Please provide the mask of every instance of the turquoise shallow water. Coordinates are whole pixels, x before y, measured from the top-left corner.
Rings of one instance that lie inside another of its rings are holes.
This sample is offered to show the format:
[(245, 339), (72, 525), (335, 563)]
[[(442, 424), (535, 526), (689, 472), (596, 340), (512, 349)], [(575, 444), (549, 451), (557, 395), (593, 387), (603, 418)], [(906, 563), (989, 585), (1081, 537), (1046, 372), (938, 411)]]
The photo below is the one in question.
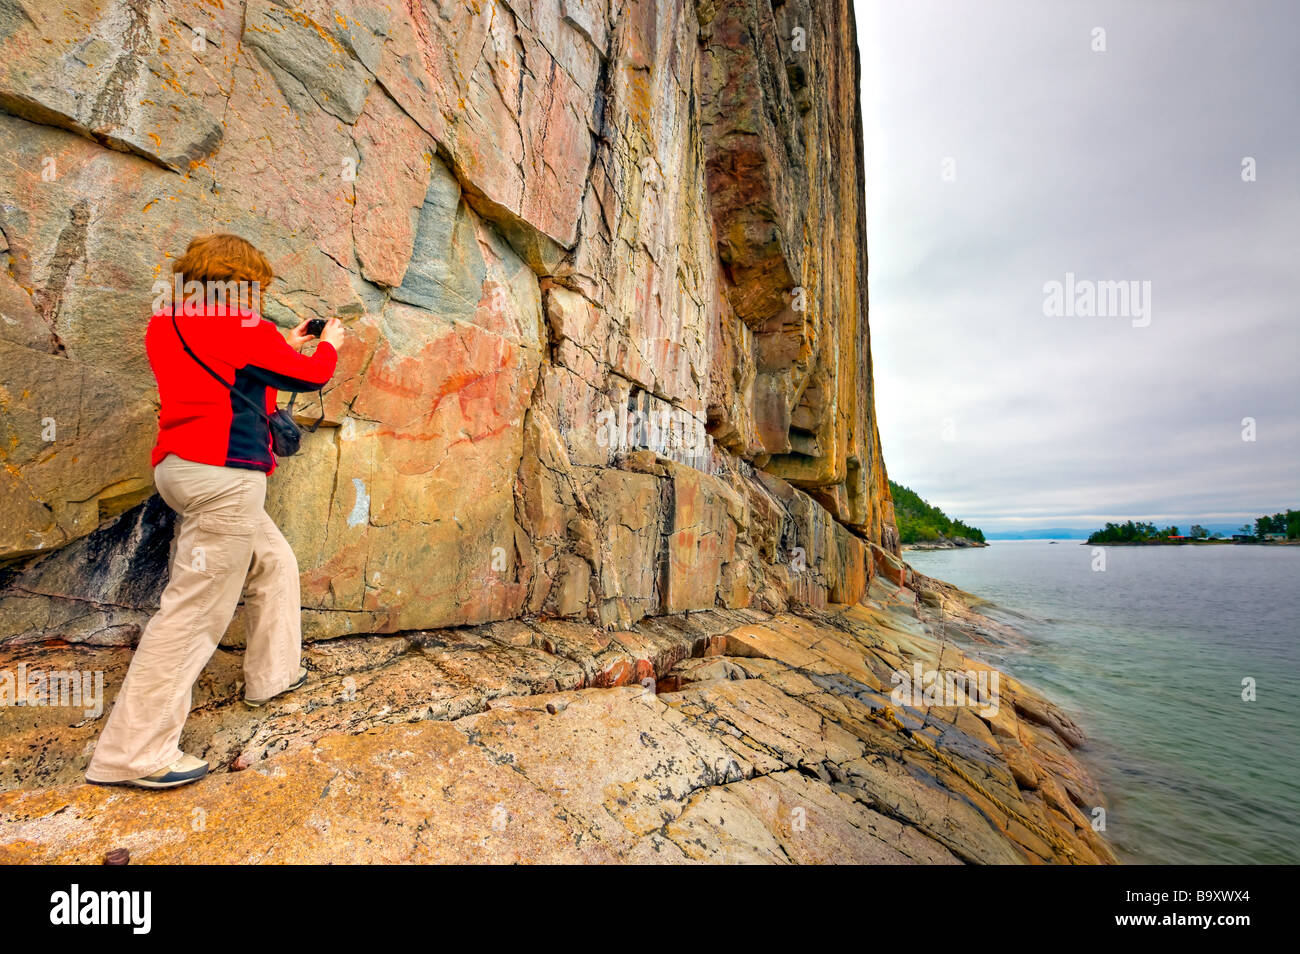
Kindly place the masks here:
[[(914, 568), (994, 601), (1010, 623), (1030, 637), (1027, 648), (984, 654), (1064, 707), (1090, 736), (1081, 754), (1111, 798), (1106, 832), (1124, 860), (1131, 863), (1300, 863), (1300, 554), (1300, 547), (1107, 547), (1105, 572), (1092, 571), (1093, 548), (1074, 541), (1013, 541), (978, 550), (905, 552)], [(1256, 680), (1257, 701), (1242, 702), (1242, 679)]]

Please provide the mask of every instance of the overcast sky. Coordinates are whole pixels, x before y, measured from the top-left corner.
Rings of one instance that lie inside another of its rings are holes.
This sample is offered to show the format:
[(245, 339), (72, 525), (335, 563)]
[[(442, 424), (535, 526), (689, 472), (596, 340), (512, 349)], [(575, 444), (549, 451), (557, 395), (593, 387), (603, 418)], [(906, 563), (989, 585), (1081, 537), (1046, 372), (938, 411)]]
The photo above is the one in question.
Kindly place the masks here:
[[(857, 0), (867, 174), (871, 327), (881, 439), (890, 476), (948, 512), (988, 531), (1058, 526), (1096, 527), (1110, 518), (1233, 523), (1300, 503), (1300, 3), (1245, 0), (1134, 2)], [(1148, 283), (1150, 297), (1115, 315), (1045, 314), (1045, 284), (1065, 281)], [(1243, 441), (1243, 418), (1255, 419), (1255, 441)], [(1256, 181), (1243, 181), (1244, 158), (1254, 159)]]

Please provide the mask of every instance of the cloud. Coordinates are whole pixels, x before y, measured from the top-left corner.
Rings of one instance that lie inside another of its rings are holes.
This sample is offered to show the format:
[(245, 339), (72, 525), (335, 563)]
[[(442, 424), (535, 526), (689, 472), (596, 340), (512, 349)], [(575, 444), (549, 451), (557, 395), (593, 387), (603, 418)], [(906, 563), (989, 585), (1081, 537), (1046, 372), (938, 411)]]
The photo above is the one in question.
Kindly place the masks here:
[[(948, 512), (987, 529), (1084, 524), (1169, 513), (1253, 516), (1300, 505), (1300, 122), (1300, 9), (1289, 3), (1034, 4), (859, 0), (857, 11), (863, 78), (872, 342), (881, 437), (889, 474)], [(1151, 282), (1150, 325), (1137, 328), (1129, 317), (1048, 317), (1043, 311), (1044, 283), (1064, 280), (1068, 271), (1078, 280)], [(1256, 420), (1256, 441), (1242, 441), (1243, 418)], [(1242, 181), (1243, 157), (1255, 162), (1257, 181)], [(1105, 29), (1105, 53), (1091, 49), (1097, 27)]]

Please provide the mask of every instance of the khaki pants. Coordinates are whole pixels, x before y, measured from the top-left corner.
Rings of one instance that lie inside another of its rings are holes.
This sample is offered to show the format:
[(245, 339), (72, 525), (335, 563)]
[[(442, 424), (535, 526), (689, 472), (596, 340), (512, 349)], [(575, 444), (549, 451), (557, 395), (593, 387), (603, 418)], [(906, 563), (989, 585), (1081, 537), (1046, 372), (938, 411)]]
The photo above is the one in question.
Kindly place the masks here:
[(244, 664), (246, 698), (265, 699), (287, 688), (298, 677), (301, 649), (299, 573), (294, 552), (264, 509), (267, 476), (260, 471), (190, 462), (171, 454), (164, 458), (154, 470), (155, 486), (166, 503), (180, 515), (171, 550), (169, 581), (163, 593), (159, 612), (151, 618), (138, 644), (119, 693), (87, 767), (87, 778), (102, 782), (119, 782), (156, 773), (181, 757), (179, 741), (191, 704), (193, 686), (231, 622), (247, 578), (246, 606), (248, 633)]

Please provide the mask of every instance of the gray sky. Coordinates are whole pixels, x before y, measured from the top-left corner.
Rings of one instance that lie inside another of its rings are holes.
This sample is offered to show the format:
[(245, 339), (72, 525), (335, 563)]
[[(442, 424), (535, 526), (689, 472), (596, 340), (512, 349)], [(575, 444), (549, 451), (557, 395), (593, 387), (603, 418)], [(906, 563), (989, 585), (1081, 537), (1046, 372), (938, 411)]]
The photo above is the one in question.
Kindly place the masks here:
[[(988, 531), (1055, 526), (1096, 527), (1109, 518), (1230, 523), (1300, 505), (1300, 2), (1126, 2), (857, 0), (866, 150), (872, 346), (883, 449), (890, 476), (948, 512)], [(1079, 282), (1150, 282), (1148, 323), (1132, 305), (1127, 315), (1045, 315), (1045, 282), (1065, 283), (1068, 272)], [(1256, 182), (1242, 181), (1243, 157), (1256, 160)], [(1256, 440), (1241, 439), (1246, 417), (1255, 419)], [(1105, 52), (1093, 52), (1096, 27), (1104, 28)]]

